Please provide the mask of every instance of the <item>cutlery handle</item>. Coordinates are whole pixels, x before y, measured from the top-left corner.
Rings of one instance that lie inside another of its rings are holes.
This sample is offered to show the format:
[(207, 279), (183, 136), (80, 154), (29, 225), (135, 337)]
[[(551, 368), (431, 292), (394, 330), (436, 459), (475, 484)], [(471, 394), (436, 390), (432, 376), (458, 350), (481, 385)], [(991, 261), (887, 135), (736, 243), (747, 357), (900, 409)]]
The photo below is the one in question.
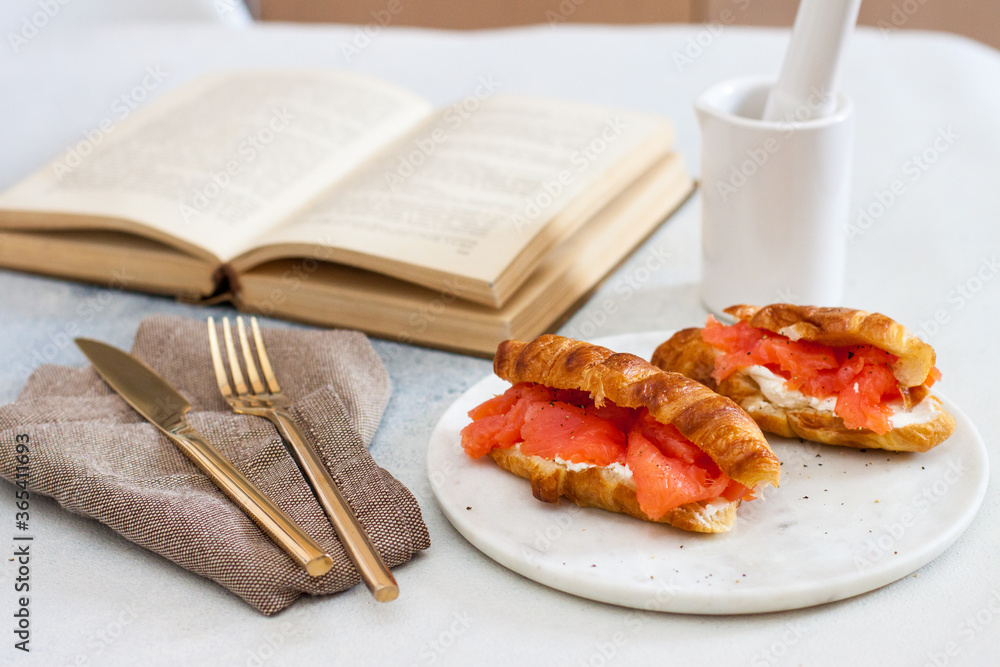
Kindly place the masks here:
[(189, 425), (174, 431), (164, 431), (193, 463), (205, 474), (238, 506), (295, 561), (304, 567), (311, 576), (320, 577), (334, 566), (331, 557), (282, 510), (265, 495), (210, 443)]
[(273, 416), (272, 420), (291, 447), (315, 494), (330, 520), (345, 550), (359, 572), (364, 582), (378, 602), (387, 602), (398, 598), (398, 585), (338, 488), (336, 484), (314, 448), (288, 413), (278, 408), (270, 411)]

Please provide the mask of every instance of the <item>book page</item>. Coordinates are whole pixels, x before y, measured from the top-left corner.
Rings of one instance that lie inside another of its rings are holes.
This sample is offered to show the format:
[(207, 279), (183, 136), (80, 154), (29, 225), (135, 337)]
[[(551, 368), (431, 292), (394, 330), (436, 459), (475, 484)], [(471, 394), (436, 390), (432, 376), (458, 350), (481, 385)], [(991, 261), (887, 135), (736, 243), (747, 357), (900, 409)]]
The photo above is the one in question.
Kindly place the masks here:
[[(269, 229), (255, 244), (319, 245), (335, 249), (331, 260), (381, 270), (358, 256), (368, 254), (413, 266), (442, 270), (491, 284), (511, 262), (570, 203), (594, 189), (615, 193), (640, 174), (642, 169), (621, 182), (617, 170), (625, 156), (644, 151), (651, 156), (647, 163), (667, 152), (674, 138), (668, 121), (660, 118), (575, 104), (517, 97), (490, 97), (471, 111), (465, 103), (444, 110), (367, 166), (344, 181), (288, 223)], [(393, 274), (405, 278), (405, 274), (393, 267)]]
[(172, 237), (209, 250), (224, 261), (241, 249), (245, 241), (305, 203), (387, 144), (418, 125), (432, 111), (429, 103), (402, 89), (355, 75), (326, 71), (274, 71), (225, 72), (205, 77), (129, 117), (99, 137), (97, 144), (75, 146), (63, 157), (0, 196), (0, 209), (57, 212), (139, 221), (166, 237)]

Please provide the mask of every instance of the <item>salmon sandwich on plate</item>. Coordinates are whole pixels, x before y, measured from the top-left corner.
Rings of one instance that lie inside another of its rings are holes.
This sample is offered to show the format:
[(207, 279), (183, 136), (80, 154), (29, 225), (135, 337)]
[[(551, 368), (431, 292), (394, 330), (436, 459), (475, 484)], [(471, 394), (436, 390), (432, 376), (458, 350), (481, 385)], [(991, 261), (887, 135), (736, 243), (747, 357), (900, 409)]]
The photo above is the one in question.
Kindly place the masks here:
[(473, 458), (488, 456), (500, 467), (530, 481), (533, 495), (542, 502), (557, 502), (562, 496), (584, 507), (594, 507), (691, 531), (709, 533), (726, 532), (735, 524), (737, 507), (765, 485), (778, 486), (781, 465), (755, 422), (732, 401), (677, 373), (665, 372), (637, 356), (559, 336), (546, 335), (529, 342), (510, 340), (500, 344), (494, 359), (495, 374), (513, 385), (504, 393), (486, 401), (468, 412), (472, 420), (461, 432), (463, 450)]
[(827, 444), (924, 453), (949, 438), (956, 426), (953, 418), (929, 389), (940, 377), (933, 348), (886, 315), (852, 309), (773, 304), (763, 307), (739, 305), (724, 310), (739, 321), (727, 327), (710, 315), (704, 328), (682, 329), (657, 348), (651, 361), (663, 370), (679, 372), (738, 402), (764, 430), (786, 437), (797, 437)]

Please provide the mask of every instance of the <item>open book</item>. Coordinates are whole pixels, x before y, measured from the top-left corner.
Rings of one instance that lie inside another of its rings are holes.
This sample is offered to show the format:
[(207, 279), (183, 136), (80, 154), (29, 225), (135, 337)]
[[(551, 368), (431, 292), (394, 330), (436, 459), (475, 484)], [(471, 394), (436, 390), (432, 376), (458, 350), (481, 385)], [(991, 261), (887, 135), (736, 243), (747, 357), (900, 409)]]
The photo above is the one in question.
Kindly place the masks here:
[(505, 337), (529, 338), (553, 326), (690, 194), (693, 182), (672, 148), (671, 123), (657, 117), (562, 102), (493, 94), (494, 83), (481, 79), (472, 95), (441, 111), (408, 91), (380, 81), (338, 71), (264, 71), (223, 72), (202, 78), (154, 102), (114, 126), (102, 124), (64, 155), (0, 195), (0, 266), (197, 300), (230, 299), (242, 310), (325, 325), (359, 328), (389, 339), (490, 355)]

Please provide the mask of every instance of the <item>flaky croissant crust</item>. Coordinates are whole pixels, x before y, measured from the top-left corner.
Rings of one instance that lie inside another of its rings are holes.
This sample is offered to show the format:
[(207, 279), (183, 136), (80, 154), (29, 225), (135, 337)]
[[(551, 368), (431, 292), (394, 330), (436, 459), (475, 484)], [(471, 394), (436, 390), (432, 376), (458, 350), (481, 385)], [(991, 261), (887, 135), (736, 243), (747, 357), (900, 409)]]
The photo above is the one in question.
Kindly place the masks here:
[(903, 387), (913, 387), (924, 383), (936, 360), (933, 348), (904, 327), (885, 315), (854, 309), (804, 306), (780, 303), (761, 307), (746, 305), (730, 306), (725, 312), (755, 327), (781, 334), (792, 340), (804, 340), (834, 346), (869, 344), (897, 356), (898, 360), (892, 367), (893, 374)]
[(634, 481), (622, 477), (609, 468), (597, 466), (580, 470), (569, 470), (565, 464), (522, 453), (518, 446), (494, 449), (488, 454), (498, 466), (529, 481), (535, 498), (541, 501), (554, 503), (563, 496), (582, 507), (591, 507), (628, 515), (646, 521), (666, 524), (689, 531), (708, 533), (727, 532), (736, 523), (736, 511), (742, 501), (738, 500), (728, 502), (721, 498), (711, 502), (704, 501), (682, 505), (669, 511), (654, 521), (639, 508)]
[(511, 340), (501, 343), (494, 358), (494, 372), (501, 378), (513, 383), (532, 382), (560, 389), (577, 389), (589, 392), (598, 406), (607, 398), (618, 406), (636, 409), (646, 407), (655, 420), (676, 426), (681, 433), (710, 457), (728, 477), (752, 489), (763, 482), (777, 487), (780, 476), (780, 464), (757, 425), (736, 403), (677, 373), (666, 372), (635, 355), (614, 352), (606, 348), (555, 335), (544, 335), (530, 342)]

